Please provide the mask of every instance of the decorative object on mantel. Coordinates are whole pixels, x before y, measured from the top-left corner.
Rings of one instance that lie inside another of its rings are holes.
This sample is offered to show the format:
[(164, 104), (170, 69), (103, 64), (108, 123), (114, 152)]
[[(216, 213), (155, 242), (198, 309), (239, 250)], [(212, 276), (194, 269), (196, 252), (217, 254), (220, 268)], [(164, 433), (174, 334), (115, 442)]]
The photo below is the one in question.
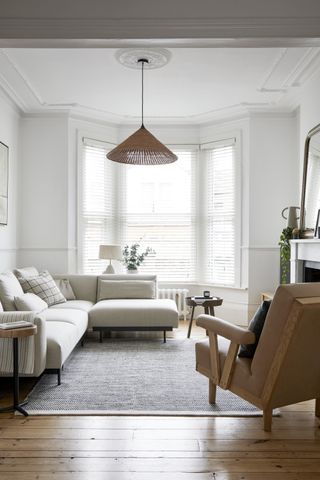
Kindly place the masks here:
[(109, 264), (106, 269), (103, 273), (108, 274), (114, 274), (115, 272), (114, 268), (111, 262), (112, 259), (119, 260), (121, 260), (122, 256), (121, 246), (117, 245), (100, 245), (99, 250), (99, 259), (107, 259), (109, 260)]
[(135, 243), (129, 247), (130, 246), (126, 245), (123, 250), (123, 262), (126, 267), (128, 273), (138, 273), (138, 268), (144, 261), (146, 257), (150, 254), (155, 254), (155, 252), (151, 247), (147, 247), (145, 251), (139, 254), (140, 243)]
[(299, 234), (300, 238), (315, 238), (314, 226), (316, 221), (316, 215), (319, 207), (318, 202), (318, 194), (320, 186), (320, 124), (318, 124), (308, 132), (305, 140), (304, 151), (304, 160), (302, 186), (301, 195), (300, 218), (300, 232)]
[[(287, 227), (294, 229), (298, 227), (298, 222), (296, 221), (300, 218), (299, 217), (297, 214), (297, 210), (300, 210), (300, 207), (299, 207), (289, 206), (291, 207), (286, 207), (283, 209), (281, 214), (283, 219), (287, 220)], [(285, 216), (286, 211), (288, 211), (287, 216)]]
[(8, 156), (9, 148), (4, 143), (0, 142), (0, 225), (8, 225)]
[(131, 68), (141, 68), (141, 89), (142, 93), (141, 98), (141, 127), (124, 141), (107, 154), (107, 158), (111, 160), (119, 163), (139, 165), (157, 165), (173, 163), (178, 157), (147, 130), (144, 125), (144, 68), (158, 68), (168, 62), (171, 53), (161, 48), (160, 56), (158, 50), (139, 50), (136, 52), (131, 49), (123, 49), (118, 52), (117, 57), (120, 63)]

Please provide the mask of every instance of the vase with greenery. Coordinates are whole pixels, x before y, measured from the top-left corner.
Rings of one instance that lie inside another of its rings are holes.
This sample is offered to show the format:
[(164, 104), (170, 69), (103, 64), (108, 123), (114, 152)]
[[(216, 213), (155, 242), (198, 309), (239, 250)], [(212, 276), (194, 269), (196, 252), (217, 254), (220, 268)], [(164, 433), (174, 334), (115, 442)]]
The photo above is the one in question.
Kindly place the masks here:
[(154, 254), (156, 252), (152, 248), (148, 247), (145, 250), (141, 252), (139, 243), (135, 243), (130, 246), (126, 245), (123, 250), (123, 262), (127, 269), (128, 273), (133, 273), (137, 272), (138, 268), (144, 261), (146, 257), (150, 254)]
[(283, 229), (281, 234), (279, 243), (280, 249), (280, 284), (290, 283), (290, 241), (293, 237), (293, 228), (289, 227)]

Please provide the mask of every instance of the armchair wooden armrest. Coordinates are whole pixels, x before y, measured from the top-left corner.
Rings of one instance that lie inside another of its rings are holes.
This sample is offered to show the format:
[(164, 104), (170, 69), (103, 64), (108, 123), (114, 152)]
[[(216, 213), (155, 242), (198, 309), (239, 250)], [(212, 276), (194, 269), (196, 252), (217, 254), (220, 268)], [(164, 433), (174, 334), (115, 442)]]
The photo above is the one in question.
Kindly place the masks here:
[(255, 334), (249, 330), (232, 324), (216, 317), (208, 315), (201, 315), (196, 319), (196, 324), (210, 332), (228, 339), (233, 342), (239, 345), (242, 344), (251, 344), (255, 343)]
[[(200, 315), (196, 321), (197, 325), (207, 330), (209, 335), (210, 351), (210, 360), (212, 376), (211, 379), (223, 389), (227, 389), (229, 386), (240, 344), (251, 344), (255, 343), (255, 334), (248, 330), (237, 326), (213, 316), (207, 315)], [(222, 373), (221, 372), (217, 337), (218, 335), (230, 340), (230, 344), (227, 356), (225, 360)]]

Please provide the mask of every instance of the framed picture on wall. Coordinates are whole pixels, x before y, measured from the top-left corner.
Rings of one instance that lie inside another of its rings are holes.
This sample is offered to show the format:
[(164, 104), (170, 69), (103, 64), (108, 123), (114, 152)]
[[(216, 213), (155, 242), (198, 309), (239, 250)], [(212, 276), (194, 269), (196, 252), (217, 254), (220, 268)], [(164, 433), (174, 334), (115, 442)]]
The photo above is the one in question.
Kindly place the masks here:
[(9, 148), (4, 144), (0, 141), (0, 224), (4, 225), (8, 225), (8, 164)]

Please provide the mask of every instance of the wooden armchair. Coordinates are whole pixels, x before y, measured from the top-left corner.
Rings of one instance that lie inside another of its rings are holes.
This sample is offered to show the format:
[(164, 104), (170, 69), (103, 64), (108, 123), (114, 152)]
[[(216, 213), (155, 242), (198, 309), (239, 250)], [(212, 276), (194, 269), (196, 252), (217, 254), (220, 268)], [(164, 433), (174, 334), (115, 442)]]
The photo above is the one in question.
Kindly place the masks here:
[(209, 378), (209, 403), (215, 403), (216, 385), (229, 390), (263, 410), (264, 430), (271, 431), (272, 409), (316, 398), (316, 416), (320, 416), (320, 283), (305, 283), (279, 286), (268, 312), (261, 336), (253, 358), (241, 358), (237, 356), (240, 344), (251, 344), (255, 342), (255, 335), (250, 331), (208, 315), (200, 315), (195, 323), (208, 331), (209, 339), (196, 344), (196, 370)]

